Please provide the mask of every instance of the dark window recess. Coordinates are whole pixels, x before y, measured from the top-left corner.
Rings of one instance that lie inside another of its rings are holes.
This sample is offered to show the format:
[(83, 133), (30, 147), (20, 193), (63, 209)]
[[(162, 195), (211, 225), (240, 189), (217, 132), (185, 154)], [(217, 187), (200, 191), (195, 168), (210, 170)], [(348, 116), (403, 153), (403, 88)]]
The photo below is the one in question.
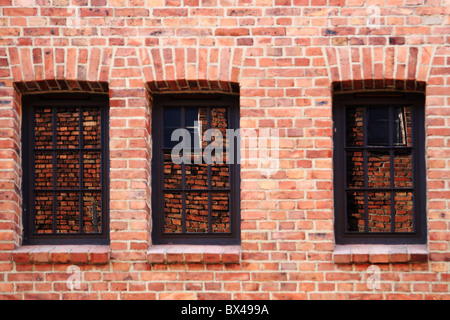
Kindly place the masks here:
[(424, 243), (426, 239), (424, 140), (424, 96), (417, 94), (406, 94), (398, 98), (386, 97), (381, 93), (376, 97), (366, 99), (349, 94), (335, 96), (333, 105), (335, 162), (334, 179), (335, 189), (336, 239), (338, 243)]
[(24, 239), (26, 243), (36, 244), (95, 243), (108, 243), (108, 196), (107, 192), (108, 188), (108, 99), (101, 95), (60, 95), (29, 95), (23, 97), (23, 149), (24, 193)]
[[(152, 201), (154, 222), (152, 235), (154, 243), (195, 244), (239, 244), (239, 166), (235, 158), (230, 160), (230, 156), (237, 157), (236, 152), (228, 154), (226, 145), (227, 129), (238, 129), (238, 96), (216, 96), (208, 98), (207, 94), (201, 99), (187, 95), (162, 95), (155, 96), (153, 118), (153, 158), (152, 162), (153, 192)], [(175, 146), (184, 148), (177, 154), (185, 160), (180, 163), (173, 162), (172, 151)], [(182, 138), (177, 134), (176, 129), (182, 129), (188, 134)], [(208, 135), (207, 129), (216, 129), (218, 134)], [(208, 147), (214, 152), (207, 152)], [(235, 149), (238, 144), (233, 143)]]

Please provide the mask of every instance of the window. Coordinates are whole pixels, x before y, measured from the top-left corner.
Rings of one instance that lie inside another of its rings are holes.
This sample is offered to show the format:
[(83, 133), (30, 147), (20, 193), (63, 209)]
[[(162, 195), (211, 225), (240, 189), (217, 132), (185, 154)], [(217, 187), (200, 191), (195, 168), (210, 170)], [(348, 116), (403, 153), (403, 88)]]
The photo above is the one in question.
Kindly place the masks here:
[[(153, 229), (152, 234), (154, 244), (239, 244), (239, 166), (237, 162), (237, 141), (233, 137), (239, 122), (238, 97), (222, 95), (157, 95), (154, 100), (152, 133), (153, 137), (152, 186)], [(226, 135), (230, 135), (229, 142)]]
[(28, 244), (59, 244), (108, 243), (108, 122), (108, 99), (103, 95), (75, 94), (44, 94), (42, 95), (25, 95), (23, 99), (23, 188), (24, 242)]
[(426, 227), (425, 196), (424, 106), (424, 96), (419, 94), (385, 93), (360, 94), (335, 95), (333, 105), (334, 129), (334, 167), (335, 211), (336, 240), (338, 244), (352, 243), (425, 243)]

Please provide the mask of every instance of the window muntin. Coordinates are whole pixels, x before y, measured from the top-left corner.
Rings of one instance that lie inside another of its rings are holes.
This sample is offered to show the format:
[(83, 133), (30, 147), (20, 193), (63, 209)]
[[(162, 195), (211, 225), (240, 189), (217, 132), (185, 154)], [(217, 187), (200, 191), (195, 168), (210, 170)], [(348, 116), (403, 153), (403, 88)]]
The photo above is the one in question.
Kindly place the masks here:
[(340, 243), (384, 243), (388, 242), (405, 243), (421, 243), (425, 241), (424, 174), (424, 157), (423, 98), (419, 95), (409, 95), (397, 98), (385, 98), (381, 92), (378, 97), (365, 100), (351, 95), (336, 95), (334, 104), (335, 140), (335, 178), (336, 240)]
[[(152, 234), (154, 243), (213, 244), (235, 244), (239, 242), (239, 205), (238, 164), (234, 161), (230, 161), (226, 143), (227, 129), (238, 129), (238, 98), (234, 96), (203, 96), (199, 99), (189, 95), (155, 96), (153, 120), (153, 162), (152, 166), (153, 186), (153, 196), (152, 200), (154, 228)], [(186, 129), (188, 145), (179, 154), (185, 161), (176, 164), (171, 157), (173, 148), (180, 145), (180, 140), (172, 141), (172, 134), (178, 129)], [(211, 135), (209, 129), (216, 129)]]
[(108, 243), (108, 225), (107, 218), (108, 202), (107, 198), (108, 182), (108, 145), (107, 98), (102, 95), (87, 95), (73, 94), (69, 95), (55, 94), (53, 95), (29, 95), (23, 97), (23, 140), (24, 196), (24, 241), (31, 244), (52, 243), (56, 244), (83, 243)]

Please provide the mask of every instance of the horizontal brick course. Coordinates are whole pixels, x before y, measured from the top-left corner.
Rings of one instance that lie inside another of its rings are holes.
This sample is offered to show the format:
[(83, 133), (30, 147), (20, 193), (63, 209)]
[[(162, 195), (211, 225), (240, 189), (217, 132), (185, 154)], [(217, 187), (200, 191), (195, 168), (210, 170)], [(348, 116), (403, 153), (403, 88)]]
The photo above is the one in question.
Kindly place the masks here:
[(110, 260), (110, 250), (109, 246), (101, 245), (58, 245), (54, 246), (50, 245), (35, 245), (31, 246), (23, 246), (13, 251), (12, 258), (14, 262), (19, 264), (40, 263), (69, 264), (108, 264)]
[(398, 263), (413, 262), (424, 263), (428, 261), (429, 257), (429, 252), (425, 245), (337, 245), (333, 252), (333, 259), (335, 263), (343, 264), (360, 263), (366, 263), (377, 264), (382, 263), (386, 264), (391, 263)]
[(184, 245), (156, 245), (149, 248), (147, 252), (147, 259), (150, 264), (163, 263), (221, 263), (240, 263), (240, 254), (241, 250), (240, 246), (216, 246)]

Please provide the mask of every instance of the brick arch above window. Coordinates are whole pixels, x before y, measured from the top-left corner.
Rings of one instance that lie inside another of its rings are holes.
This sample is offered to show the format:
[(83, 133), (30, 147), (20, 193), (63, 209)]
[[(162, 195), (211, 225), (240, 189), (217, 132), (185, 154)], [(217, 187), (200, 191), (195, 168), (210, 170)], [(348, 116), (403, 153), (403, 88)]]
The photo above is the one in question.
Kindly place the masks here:
[[(18, 83), (24, 82), (30, 84), (34, 82), (38, 84), (37, 88), (43, 88), (49, 90), (59, 90), (67, 88), (72, 89), (84, 85), (81, 83), (101, 83), (109, 81), (112, 62), (114, 59), (115, 52), (112, 48), (104, 47), (54, 47), (50, 48), (46, 47), (12, 47), (8, 49), (10, 75), (13, 82)], [(88, 86), (81, 89), (85, 91), (92, 91), (105, 90), (99, 88), (100, 86)], [(30, 92), (36, 87), (26, 86)], [(53, 81), (53, 79), (65, 79), (62, 81)]]
[(329, 79), (334, 92), (345, 91), (372, 90), (402, 90), (423, 92), (427, 83), (436, 49), (432, 47), (421, 47), (407, 46), (397, 47), (393, 46), (379, 47), (372, 47), (340, 46), (338, 47), (327, 47), (323, 49), (327, 62)]
[(14, 87), (17, 93), (20, 95), (28, 93), (59, 92), (70, 92), (77, 93), (75, 92), (86, 93), (99, 93), (108, 94), (109, 90), (109, 86), (107, 82), (93, 81), (82, 81), (72, 80), (54, 79), (49, 80), (29, 81), (18, 82), (14, 82)]
[(197, 92), (202, 93), (229, 93), (238, 94), (240, 90), (239, 83), (235, 82), (215, 80), (200, 79), (198, 80), (190, 80), (180, 79), (178, 80), (155, 81), (146, 83), (147, 89), (152, 93), (193, 93)]
[(172, 92), (197, 92), (201, 91), (209, 92), (238, 93), (243, 60), (243, 49), (226, 47), (220, 48), (201, 48), (192, 47), (188, 48), (142, 48), (138, 49), (143, 76), (148, 90), (153, 93)]

